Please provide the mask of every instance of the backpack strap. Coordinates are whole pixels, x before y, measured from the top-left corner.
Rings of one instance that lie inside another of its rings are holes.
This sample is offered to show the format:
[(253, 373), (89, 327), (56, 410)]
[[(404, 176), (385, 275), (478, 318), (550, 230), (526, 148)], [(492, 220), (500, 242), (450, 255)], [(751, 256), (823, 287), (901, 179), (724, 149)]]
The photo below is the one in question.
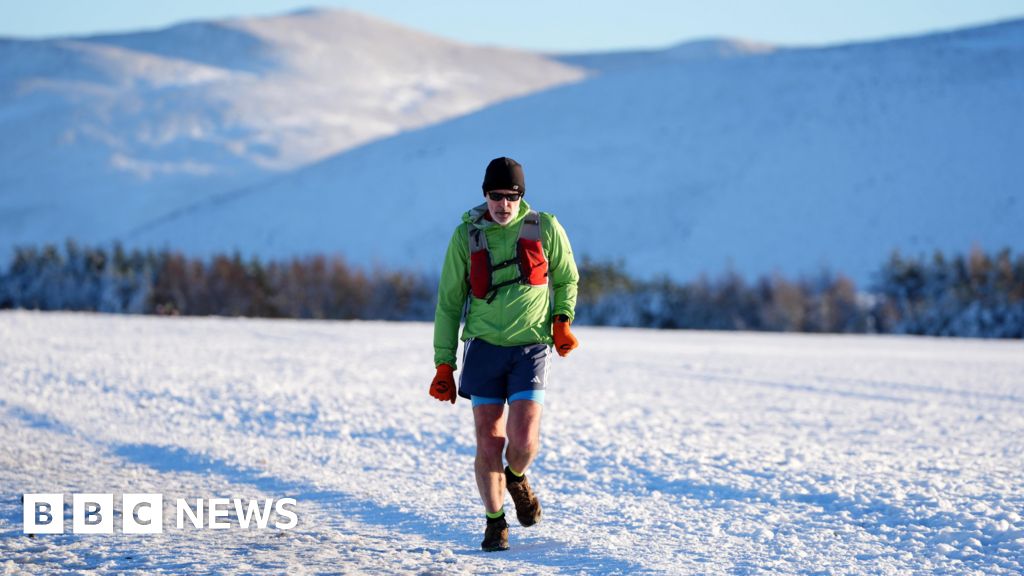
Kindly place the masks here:
[(531, 209), (525, 217), (519, 232), (519, 239), (524, 239), (534, 241), (541, 241), (540, 219), (539, 214), (536, 210)]
[(477, 228), (470, 223), (467, 224), (469, 251), (470, 254), (482, 250), (488, 250), (486, 235), (483, 230)]

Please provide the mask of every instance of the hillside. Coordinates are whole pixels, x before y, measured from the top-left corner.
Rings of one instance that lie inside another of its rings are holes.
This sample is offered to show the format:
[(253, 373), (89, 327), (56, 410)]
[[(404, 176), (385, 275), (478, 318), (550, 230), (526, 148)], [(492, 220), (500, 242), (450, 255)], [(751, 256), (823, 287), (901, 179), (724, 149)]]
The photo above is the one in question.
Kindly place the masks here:
[(913, 253), (1024, 246), (1024, 203), (1019, 199), (1024, 173), (1017, 151), (1024, 148), (1024, 121), (1019, 102), (1024, 87), (1024, 21), (901, 40), (813, 49), (731, 51), (712, 57), (680, 57), (633, 55), (626, 66), (592, 58), (591, 64), (606, 71), (585, 81), (498, 104), (476, 113), (360, 147), (282, 177), (155, 220), (126, 237), (131, 243), (169, 245), (201, 254), (234, 249), (270, 257), (316, 252), (341, 252), (354, 261), (436, 269), (460, 212), (481, 201), (479, 186), (486, 161), (497, 155), (512, 155), (526, 166), (528, 202), (560, 216), (580, 256), (623, 260), (634, 274), (685, 277), (732, 268), (743, 274), (812, 273), (827, 265), (865, 284), (894, 248)]
[(582, 70), (530, 53), (460, 44), (348, 11), (312, 10), (278, 17), (185, 23), (165, 29), (127, 34), (32, 41), (0, 40), (0, 252), (6, 258), (15, 243), (60, 242), (69, 236), (85, 242), (106, 242), (143, 222), (217, 194), (245, 187), (372, 140), (468, 113), (502, 100), (582, 78)]

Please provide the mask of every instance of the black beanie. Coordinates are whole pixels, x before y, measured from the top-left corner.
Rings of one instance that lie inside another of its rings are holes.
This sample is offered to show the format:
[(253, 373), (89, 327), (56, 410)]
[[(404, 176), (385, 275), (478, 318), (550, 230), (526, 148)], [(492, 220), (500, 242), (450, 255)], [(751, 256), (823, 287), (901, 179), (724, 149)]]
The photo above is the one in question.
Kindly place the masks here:
[(512, 159), (504, 156), (491, 161), (486, 168), (484, 180), (482, 185), (484, 193), (494, 190), (511, 190), (515, 192), (525, 193), (525, 181), (521, 164)]

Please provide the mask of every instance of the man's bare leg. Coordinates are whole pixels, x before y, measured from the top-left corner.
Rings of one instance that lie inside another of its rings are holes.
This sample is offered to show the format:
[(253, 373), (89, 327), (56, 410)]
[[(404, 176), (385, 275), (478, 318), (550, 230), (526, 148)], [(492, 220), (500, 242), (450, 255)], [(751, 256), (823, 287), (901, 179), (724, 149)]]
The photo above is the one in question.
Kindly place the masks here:
[(515, 505), (517, 518), (522, 526), (532, 526), (541, 520), (542, 510), (539, 500), (533, 492), (525, 472), (536, 456), (539, 449), (540, 424), (542, 409), (542, 405), (529, 399), (512, 402), (509, 409), (508, 430), (509, 443), (505, 453), (509, 464), (505, 483)]
[(485, 404), (473, 408), (477, 444), (475, 464), (475, 476), (481, 498), (487, 512), (491, 513), (496, 512), (502, 508), (505, 496), (505, 480), (502, 457), (505, 446), (505, 428), (504, 405), (498, 404)]
[(523, 474), (534, 460), (539, 450), (540, 444), (540, 428), (543, 405), (531, 400), (519, 400), (510, 404), (507, 428), (508, 444), (505, 454), (509, 467), (518, 474)]

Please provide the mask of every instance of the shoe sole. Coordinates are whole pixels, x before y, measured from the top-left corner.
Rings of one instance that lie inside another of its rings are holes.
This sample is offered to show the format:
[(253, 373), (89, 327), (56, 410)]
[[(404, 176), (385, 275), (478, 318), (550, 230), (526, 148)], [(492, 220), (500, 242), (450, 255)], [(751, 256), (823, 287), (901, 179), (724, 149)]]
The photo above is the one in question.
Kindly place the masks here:
[(542, 517), (541, 513), (538, 513), (534, 519), (527, 518), (525, 521), (521, 518), (517, 518), (521, 526), (526, 527), (530, 527), (540, 522)]
[(482, 548), (482, 551), (486, 552), (490, 552), (505, 551), (509, 550), (509, 546), (503, 546), (505, 547), (500, 547)]

